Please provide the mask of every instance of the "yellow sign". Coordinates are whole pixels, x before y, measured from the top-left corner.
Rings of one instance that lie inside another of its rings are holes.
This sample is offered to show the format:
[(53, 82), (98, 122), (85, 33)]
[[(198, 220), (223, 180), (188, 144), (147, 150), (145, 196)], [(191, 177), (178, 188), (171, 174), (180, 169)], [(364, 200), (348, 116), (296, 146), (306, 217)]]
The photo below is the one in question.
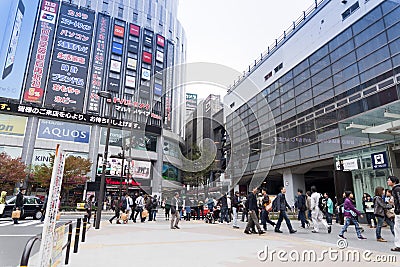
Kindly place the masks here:
[(84, 202), (82, 203), (77, 203), (77, 208), (76, 206), (77, 210), (85, 210), (84, 205), (85, 207), (85, 203)]
[(24, 136), (27, 122), (27, 117), (16, 116), (10, 115), (0, 114), (0, 134), (7, 135)]

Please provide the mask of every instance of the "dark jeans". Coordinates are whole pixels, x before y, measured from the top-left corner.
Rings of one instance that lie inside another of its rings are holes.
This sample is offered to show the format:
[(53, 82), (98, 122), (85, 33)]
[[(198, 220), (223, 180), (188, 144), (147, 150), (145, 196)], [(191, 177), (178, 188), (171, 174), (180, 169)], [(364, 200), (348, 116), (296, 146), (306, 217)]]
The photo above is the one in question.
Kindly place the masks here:
[(377, 222), (374, 214), (372, 213), (366, 213), (367, 224), (370, 225), (371, 225), (371, 220), (373, 220), (375, 227), (377, 224)]
[(281, 226), (281, 224), (283, 220), (284, 218), (285, 220), (285, 221), (289, 230), (289, 231), (293, 231), (293, 230), (290, 220), (287, 215), (286, 212), (287, 211), (280, 211), (279, 213), (279, 217), (275, 227), (275, 229), (279, 230)]
[(120, 210), (115, 209), (117, 210), (115, 210), (115, 215), (111, 218), (109, 220), (111, 223), (113, 219), (114, 220), (116, 218), (117, 218), (117, 222), (120, 216)]
[(166, 220), (169, 220), (170, 213), (170, 209), (165, 208), (165, 216)]
[(203, 221), (204, 219), (204, 206), (200, 206), (199, 209), (199, 215), (201, 212), (201, 217)]
[(306, 218), (305, 211), (300, 211), (299, 209), (298, 216), (298, 220), (300, 220), (301, 224), (302, 227), (305, 228), (305, 225), (308, 224), (309, 224), (309, 223)]
[(152, 219), (152, 220), (156, 221), (156, 218), (157, 210), (151, 210), (150, 216)]
[(86, 215), (85, 215), (87, 219), (87, 223), (90, 223), (91, 216), (92, 214), (92, 210), (88, 209), (86, 211)]
[(331, 214), (328, 212), (325, 213), (327, 223), (329, 224), (327, 225), (332, 225), (332, 220), (333, 214)]
[(138, 215), (139, 213), (140, 215), (141, 220), (142, 222), (146, 219), (144, 218), (143, 220), (142, 215), (143, 208), (139, 207), (137, 208), (136, 209), (135, 215), (133, 220), (135, 223)]
[(228, 212), (228, 207), (221, 207), (221, 213), (220, 220), (221, 224), (224, 220), (228, 223), (229, 223)]
[(389, 219), (386, 217), (376, 216), (376, 217), (378, 220), (376, 227), (376, 237), (377, 239), (382, 238), (381, 233), (382, 226), (384, 221), (388, 224), (393, 235), (395, 235), (394, 230), (394, 221)]
[(268, 223), (272, 225), (273, 226), (275, 226), (275, 223), (269, 219), (269, 214), (267, 210), (263, 209), (262, 208), (260, 216), (261, 218), (261, 225), (262, 225), (264, 230), (268, 229), (266, 224)]
[(246, 221), (248, 221), (248, 210), (245, 208), (243, 208), (242, 213), (242, 220), (241, 218), (242, 222), (244, 222), (244, 218), (246, 217)]

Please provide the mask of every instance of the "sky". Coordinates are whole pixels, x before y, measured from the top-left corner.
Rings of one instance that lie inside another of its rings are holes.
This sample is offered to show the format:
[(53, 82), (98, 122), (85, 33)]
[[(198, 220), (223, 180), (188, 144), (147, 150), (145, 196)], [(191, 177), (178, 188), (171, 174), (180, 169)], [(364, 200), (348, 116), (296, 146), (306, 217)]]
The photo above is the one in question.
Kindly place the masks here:
[[(185, 30), (187, 39), (187, 63), (198, 62), (218, 63), (242, 72), (247, 69), (250, 64), (254, 64), (254, 60), (259, 58), (261, 53), (266, 51), (271, 44), (303, 14), (301, 13), (315, 4), (315, 0), (281, 0), (277, 1), (267, 0), (179, 0), (178, 17)], [(197, 93), (199, 98), (205, 98), (211, 93), (225, 95), (226, 91), (221, 87), (198, 85), (187, 86), (186, 92)], [(236, 77), (231, 77), (233, 82)]]

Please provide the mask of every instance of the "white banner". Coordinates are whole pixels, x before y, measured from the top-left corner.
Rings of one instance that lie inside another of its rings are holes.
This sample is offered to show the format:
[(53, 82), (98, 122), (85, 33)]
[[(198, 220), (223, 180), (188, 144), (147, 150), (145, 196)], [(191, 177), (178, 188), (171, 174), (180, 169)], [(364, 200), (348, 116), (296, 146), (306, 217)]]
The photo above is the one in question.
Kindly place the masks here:
[(52, 262), (52, 255), (54, 232), (55, 234), (56, 217), (58, 210), (60, 198), (59, 198), (61, 190), (65, 160), (65, 156), (63, 151), (61, 149), (59, 144), (57, 144), (56, 151), (49, 192), (47, 203), (46, 214), (43, 227), (42, 234), (42, 240), (40, 250), (40, 267), (46, 267), (51, 266)]
[(142, 178), (146, 179), (150, 178), (150, 174), (151, 162), (145, 161), (132, 160), (132, 164), (131, 162), (134, 171), (132, 176), (134, 177), (132, 178)]

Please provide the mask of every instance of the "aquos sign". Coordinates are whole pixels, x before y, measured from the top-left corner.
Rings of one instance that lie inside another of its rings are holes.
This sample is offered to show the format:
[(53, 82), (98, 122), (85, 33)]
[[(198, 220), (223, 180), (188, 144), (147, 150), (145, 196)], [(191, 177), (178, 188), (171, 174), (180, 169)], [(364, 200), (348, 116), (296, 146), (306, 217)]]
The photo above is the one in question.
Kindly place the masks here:
[(66, 122), (57, 121), (53, 121), (41, 119), (39, 123), (37, 138), (46, 139), (65, 141), (89, 144), (90, 130), (90, 125), (74, 124)]

